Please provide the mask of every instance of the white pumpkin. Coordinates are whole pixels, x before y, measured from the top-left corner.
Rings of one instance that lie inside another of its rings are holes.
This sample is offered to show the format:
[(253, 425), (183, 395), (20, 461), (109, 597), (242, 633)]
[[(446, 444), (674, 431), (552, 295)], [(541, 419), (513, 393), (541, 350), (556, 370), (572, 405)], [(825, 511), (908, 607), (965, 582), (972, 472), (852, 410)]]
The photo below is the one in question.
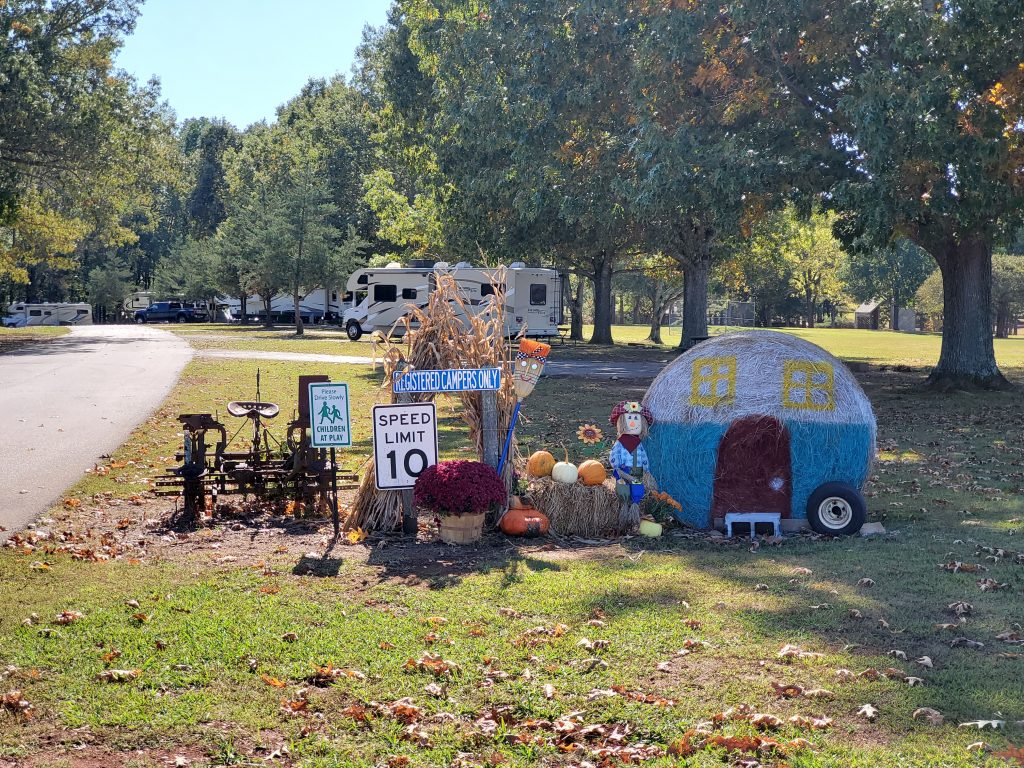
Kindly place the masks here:
[(563, 461), (555, 464), (551, 473), (552, 478), (557, 482), (568, 484), (572, 484), (576, 482), (578, 478), (578, 470), (577, 466), (567, 461)]

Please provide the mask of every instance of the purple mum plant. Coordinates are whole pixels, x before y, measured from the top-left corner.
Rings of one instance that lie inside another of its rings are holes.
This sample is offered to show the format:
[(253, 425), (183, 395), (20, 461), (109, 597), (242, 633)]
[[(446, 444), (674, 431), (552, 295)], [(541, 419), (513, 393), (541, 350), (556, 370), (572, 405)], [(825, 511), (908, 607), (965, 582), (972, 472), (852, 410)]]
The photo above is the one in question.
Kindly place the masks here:
[(495, 470), (482, 462), (462, 460), (440, 462), (425, 469), (416, 480), (414, 487), (414, 498), (417, 505), (429, 508), (440, 515), (457, 515), (481, 513), (504, 505), (508, 495), (504, 484)]

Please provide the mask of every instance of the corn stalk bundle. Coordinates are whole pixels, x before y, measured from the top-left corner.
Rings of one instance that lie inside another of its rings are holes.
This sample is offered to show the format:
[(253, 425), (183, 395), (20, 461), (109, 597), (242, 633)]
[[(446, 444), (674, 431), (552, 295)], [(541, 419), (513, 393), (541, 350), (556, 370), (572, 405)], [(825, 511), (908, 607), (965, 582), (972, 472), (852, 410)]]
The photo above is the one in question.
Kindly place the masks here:
[[(484, 310), (468, 306), (452, 274), (438, 270), (434, 274), (436, 285), (423, 309), (409, 304), (409, 313), (395, 324), (383, 357), (385, 374), (378, 400), (393, 403), (398, 400), (391, 385), (394, 373), (407, 369), (430, 370), (497, 367), (503, 370), (502, 383), (497, 395), (498, 429), (499, 439), (507, 433), (516, 400), (512, 379), (512, 358), (505, 334), (504, 269), (498, 269), (491, 280), (495, 291)], [(401, 522), (401, 491), (377, 491), (374, 482), (374, 468), (372, 458), (356, 496), (346, 528), (361, 527), (365, 530), (393, 530)], [(469, 439), (475, 449), (478, 460), (483, 460), (483, 400), (481, 392), (465, 392), (457, 394), (462, 404), (461, 415), (469, 430)], [(521, 459), (513, 442), (513, 449), (504, 471), (505, 487), (511, 487), (513, 465)], [(429, 402), (435, 397), (431, 392), (406, 395), (410, 402)], [(400, 327), (405, 330), (398, 343), (391, 340)]]

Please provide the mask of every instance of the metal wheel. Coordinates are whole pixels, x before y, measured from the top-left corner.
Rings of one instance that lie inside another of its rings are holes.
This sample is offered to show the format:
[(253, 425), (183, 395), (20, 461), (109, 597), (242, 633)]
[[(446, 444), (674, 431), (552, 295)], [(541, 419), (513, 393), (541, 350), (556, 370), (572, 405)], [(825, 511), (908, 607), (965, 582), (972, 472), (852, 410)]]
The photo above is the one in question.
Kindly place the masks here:
[(813, 530), (819, 533), (834, 536), (854, 534), (859, 531), (866, 519), (866, 507), (864, 499), (859, 490), (845, 483), (833, 482), (821, 485), (811, 494), (806, 506), (808, 523)]
[(846, 527), (853, 518), (853, 511), (849, 503), (841, 497), (831, 496), (820, 503), (818, 509), (818, 517), (824, 526), (837, 531)]
[(346, 331), (348, 338), (352, 341), (358, 341), (362, 334), (362, 330), (357, 320), (349, 320), (346, 326)]

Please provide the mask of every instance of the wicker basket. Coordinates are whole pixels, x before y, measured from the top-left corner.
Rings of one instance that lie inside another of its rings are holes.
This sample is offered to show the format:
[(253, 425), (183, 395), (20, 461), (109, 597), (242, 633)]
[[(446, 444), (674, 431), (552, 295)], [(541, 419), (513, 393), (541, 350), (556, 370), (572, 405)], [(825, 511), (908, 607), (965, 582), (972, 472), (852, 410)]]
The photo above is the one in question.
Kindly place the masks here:
[(454, 515), (445, 515), (440, 517), (440, 538), (447, 543), (456, 544), (467, 544), (476, 542), (482, 538), (483, 526), (486, 516), (485, 512), (476, 514)]

